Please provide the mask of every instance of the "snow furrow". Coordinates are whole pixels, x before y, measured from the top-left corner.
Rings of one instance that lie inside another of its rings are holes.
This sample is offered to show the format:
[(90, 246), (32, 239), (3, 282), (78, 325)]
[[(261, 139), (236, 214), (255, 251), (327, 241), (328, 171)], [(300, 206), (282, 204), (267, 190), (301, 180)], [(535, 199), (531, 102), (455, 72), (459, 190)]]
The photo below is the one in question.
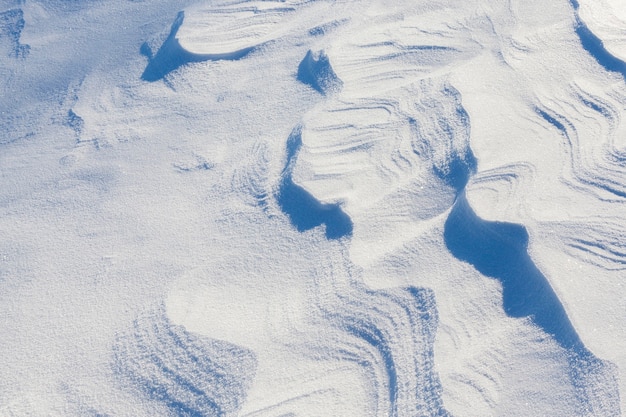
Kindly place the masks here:
[(626, 270), (626, 179), (625, 8), (616, 0), (396, 0), (197, 0), (127, 1), (8, 0), (0, 9), (0, 231), (0, 414), (10, 416), (237, 416), (262, 417), (377, 416), (501, 416), (618, 417), (626, 407), (626, 309), (623, 277)]
[(254, 354), (248, 350), (226, 342), (201, 338), (186, 332), (184, 328), (171, 324), (165, 315), (165, 310), (161, 309), (152, 314), (147, 314), (137, 319), (129, 332), (120, 336), (115, 348), (115, 359), (114, 368), (123, 382), (142, 392), (151, 399), (163, 403), (174, 415), (205, 416), (227, 416), (236, 415), (243, 401), (254, 374), (256, 360)]
[(329, 334), (331, 344), (325, 350), (325, 355), (344, 361), (356, 362), (370, 378), (378, 410), (375, 415), (401, 416), (410, 415), (448, 416), (441, 399), (442, 389), (433, 364), (433, 346), (438, 320), (433, 291), (413, 287), (391, 291), (371, 291), (357, 285), (351, 287), (347, 293), (339, 292), (337, 299), (322, 297), (320, 309), (325, 310), (324, 319), (335, 331)]

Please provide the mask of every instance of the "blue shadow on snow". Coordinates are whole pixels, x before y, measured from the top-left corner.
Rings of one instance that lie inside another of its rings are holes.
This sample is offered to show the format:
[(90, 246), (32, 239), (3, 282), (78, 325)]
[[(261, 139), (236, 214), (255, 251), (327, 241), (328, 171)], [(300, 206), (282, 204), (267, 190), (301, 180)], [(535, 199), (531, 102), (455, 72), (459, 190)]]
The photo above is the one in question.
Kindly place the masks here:
[(475, 173), (477, 168), (477, 161), (473, 153), (468, 146), (464, 154), (454, 151), (448, 158), (443, 166), (433, 166), (433, 170), (436, 176), (446, 184), (454, 189), (457, 195), (462, 192), (469, 180), (471, 175)]
[(344, 83), (338, 78), (331, 65), (328, 57), (322, 50), (316, 58), (310, 49), (298, 67), (297, 80), (310, 86), (324, 96), (329, 92), (340, 90)]
[(457, 258), (471, 264), (482, 274), (498, 279), (502, 283), (504, 311), (511, 317), (531, 317), (534, 323), (547, 333), (552, 335), (561, 346), (578, 354), (588, 353), (578, 336), (558, 298), (545, 277), (537, 268), (528, 254), (528, 233), (523, 226), (510, 223), (486, 221), (479, 218), (470, 207), (463, 193), (457, 200), (445, 224), (444, 239), (448, 250)]
[(183, 48), (176, 37), (176, 35), (182, 24), (184, 19), (184, 12), (180, 11), (171, 27), (170, 34), (154, 56), (151, 49), (147, 43), (142, 44), (140, 50), (141, 54), (148, 57), (148, 64), (141, 77), (142, 80), (152, 82), (162, 79), (173, 71), (187, 64), (197, 62), (227, 60), (238, 60), (243, 58), (256, 48), (253, 46), (230, 52), (218, 54), (195, 54), (188, 51)]
[(14, 58), (26, 58), (30, 51), (30, 46), (20, 42), (20, 38), (25, 25), (24, 14), (22, 9), (11, 9), (1, 12), (0, 13), (0, 41), (7, 39), (9, 50), (9, 57)]
[(617, 72), (621, 74), (626, 80), (626, 63), (613, 55), (606, 49), (602, 40), (595, 35), (580, 18), (578, 14), (579, 8), (579, 4), (577, 0), (569, 0), (576, 13), (576, 33), (580, 39), (582, 45), (585, 50), (596, 59), (596, 61), (608, 71)]
[(302, 145), (301, 128), (296, 128), (291, 134), (287, 142), (287, 161), (276, 197), (279, 207), (289, 218), (293, 226), (300, 232), (312, 229), (323, 224), (327, 227), (325, 232), (327, 239), (338, 239), (352, 234), (353, 226), (351, 219), (341, 208), (339, 204), (329, 204), (320, 202), (310, 193), (302, 187), (293, 182), (292, 173), (298, 153)]

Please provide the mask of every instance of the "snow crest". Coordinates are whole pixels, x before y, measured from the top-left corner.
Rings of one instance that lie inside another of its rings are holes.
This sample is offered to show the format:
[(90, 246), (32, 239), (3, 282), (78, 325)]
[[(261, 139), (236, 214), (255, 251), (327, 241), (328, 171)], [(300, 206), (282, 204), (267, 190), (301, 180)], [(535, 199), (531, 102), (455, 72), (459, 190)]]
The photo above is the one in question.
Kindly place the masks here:
[(501, 1), (492, 0), (202, 1), (193, 0), (78, 2), (12, 1), (0, 10), (0, 157), (0, 299), (1, 415), (102, 416), (532, 416), (619, 417), (626, 408), (626, 286), (626, 162), (624, 10), (617, 0)]

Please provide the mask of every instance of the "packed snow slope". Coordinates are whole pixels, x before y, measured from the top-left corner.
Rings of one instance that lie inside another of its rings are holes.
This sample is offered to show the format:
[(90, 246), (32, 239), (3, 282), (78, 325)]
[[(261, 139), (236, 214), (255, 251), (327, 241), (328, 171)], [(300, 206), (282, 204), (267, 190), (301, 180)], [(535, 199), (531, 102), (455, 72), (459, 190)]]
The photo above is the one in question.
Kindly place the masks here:
[(231, 1), (166, 0), (4, 0), (0, 8), (0, 416), (283, 416), (619, 417), (626, 411), (626, 119), (626, 7), (619, 0), (336, 0)]

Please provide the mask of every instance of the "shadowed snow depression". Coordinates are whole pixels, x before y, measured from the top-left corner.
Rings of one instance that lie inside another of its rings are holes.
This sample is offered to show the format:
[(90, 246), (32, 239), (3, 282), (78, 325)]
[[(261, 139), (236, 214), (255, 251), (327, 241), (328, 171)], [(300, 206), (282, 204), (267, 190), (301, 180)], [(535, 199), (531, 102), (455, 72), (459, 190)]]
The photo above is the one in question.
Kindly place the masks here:
[(626, 411), (626, 124), (626, 7), (617, 0), (443, 0), (138, 1), (7, 0), (0, 5), (0, 249), (0, 416), (375, 417), (484, 416), (619, 417)]

